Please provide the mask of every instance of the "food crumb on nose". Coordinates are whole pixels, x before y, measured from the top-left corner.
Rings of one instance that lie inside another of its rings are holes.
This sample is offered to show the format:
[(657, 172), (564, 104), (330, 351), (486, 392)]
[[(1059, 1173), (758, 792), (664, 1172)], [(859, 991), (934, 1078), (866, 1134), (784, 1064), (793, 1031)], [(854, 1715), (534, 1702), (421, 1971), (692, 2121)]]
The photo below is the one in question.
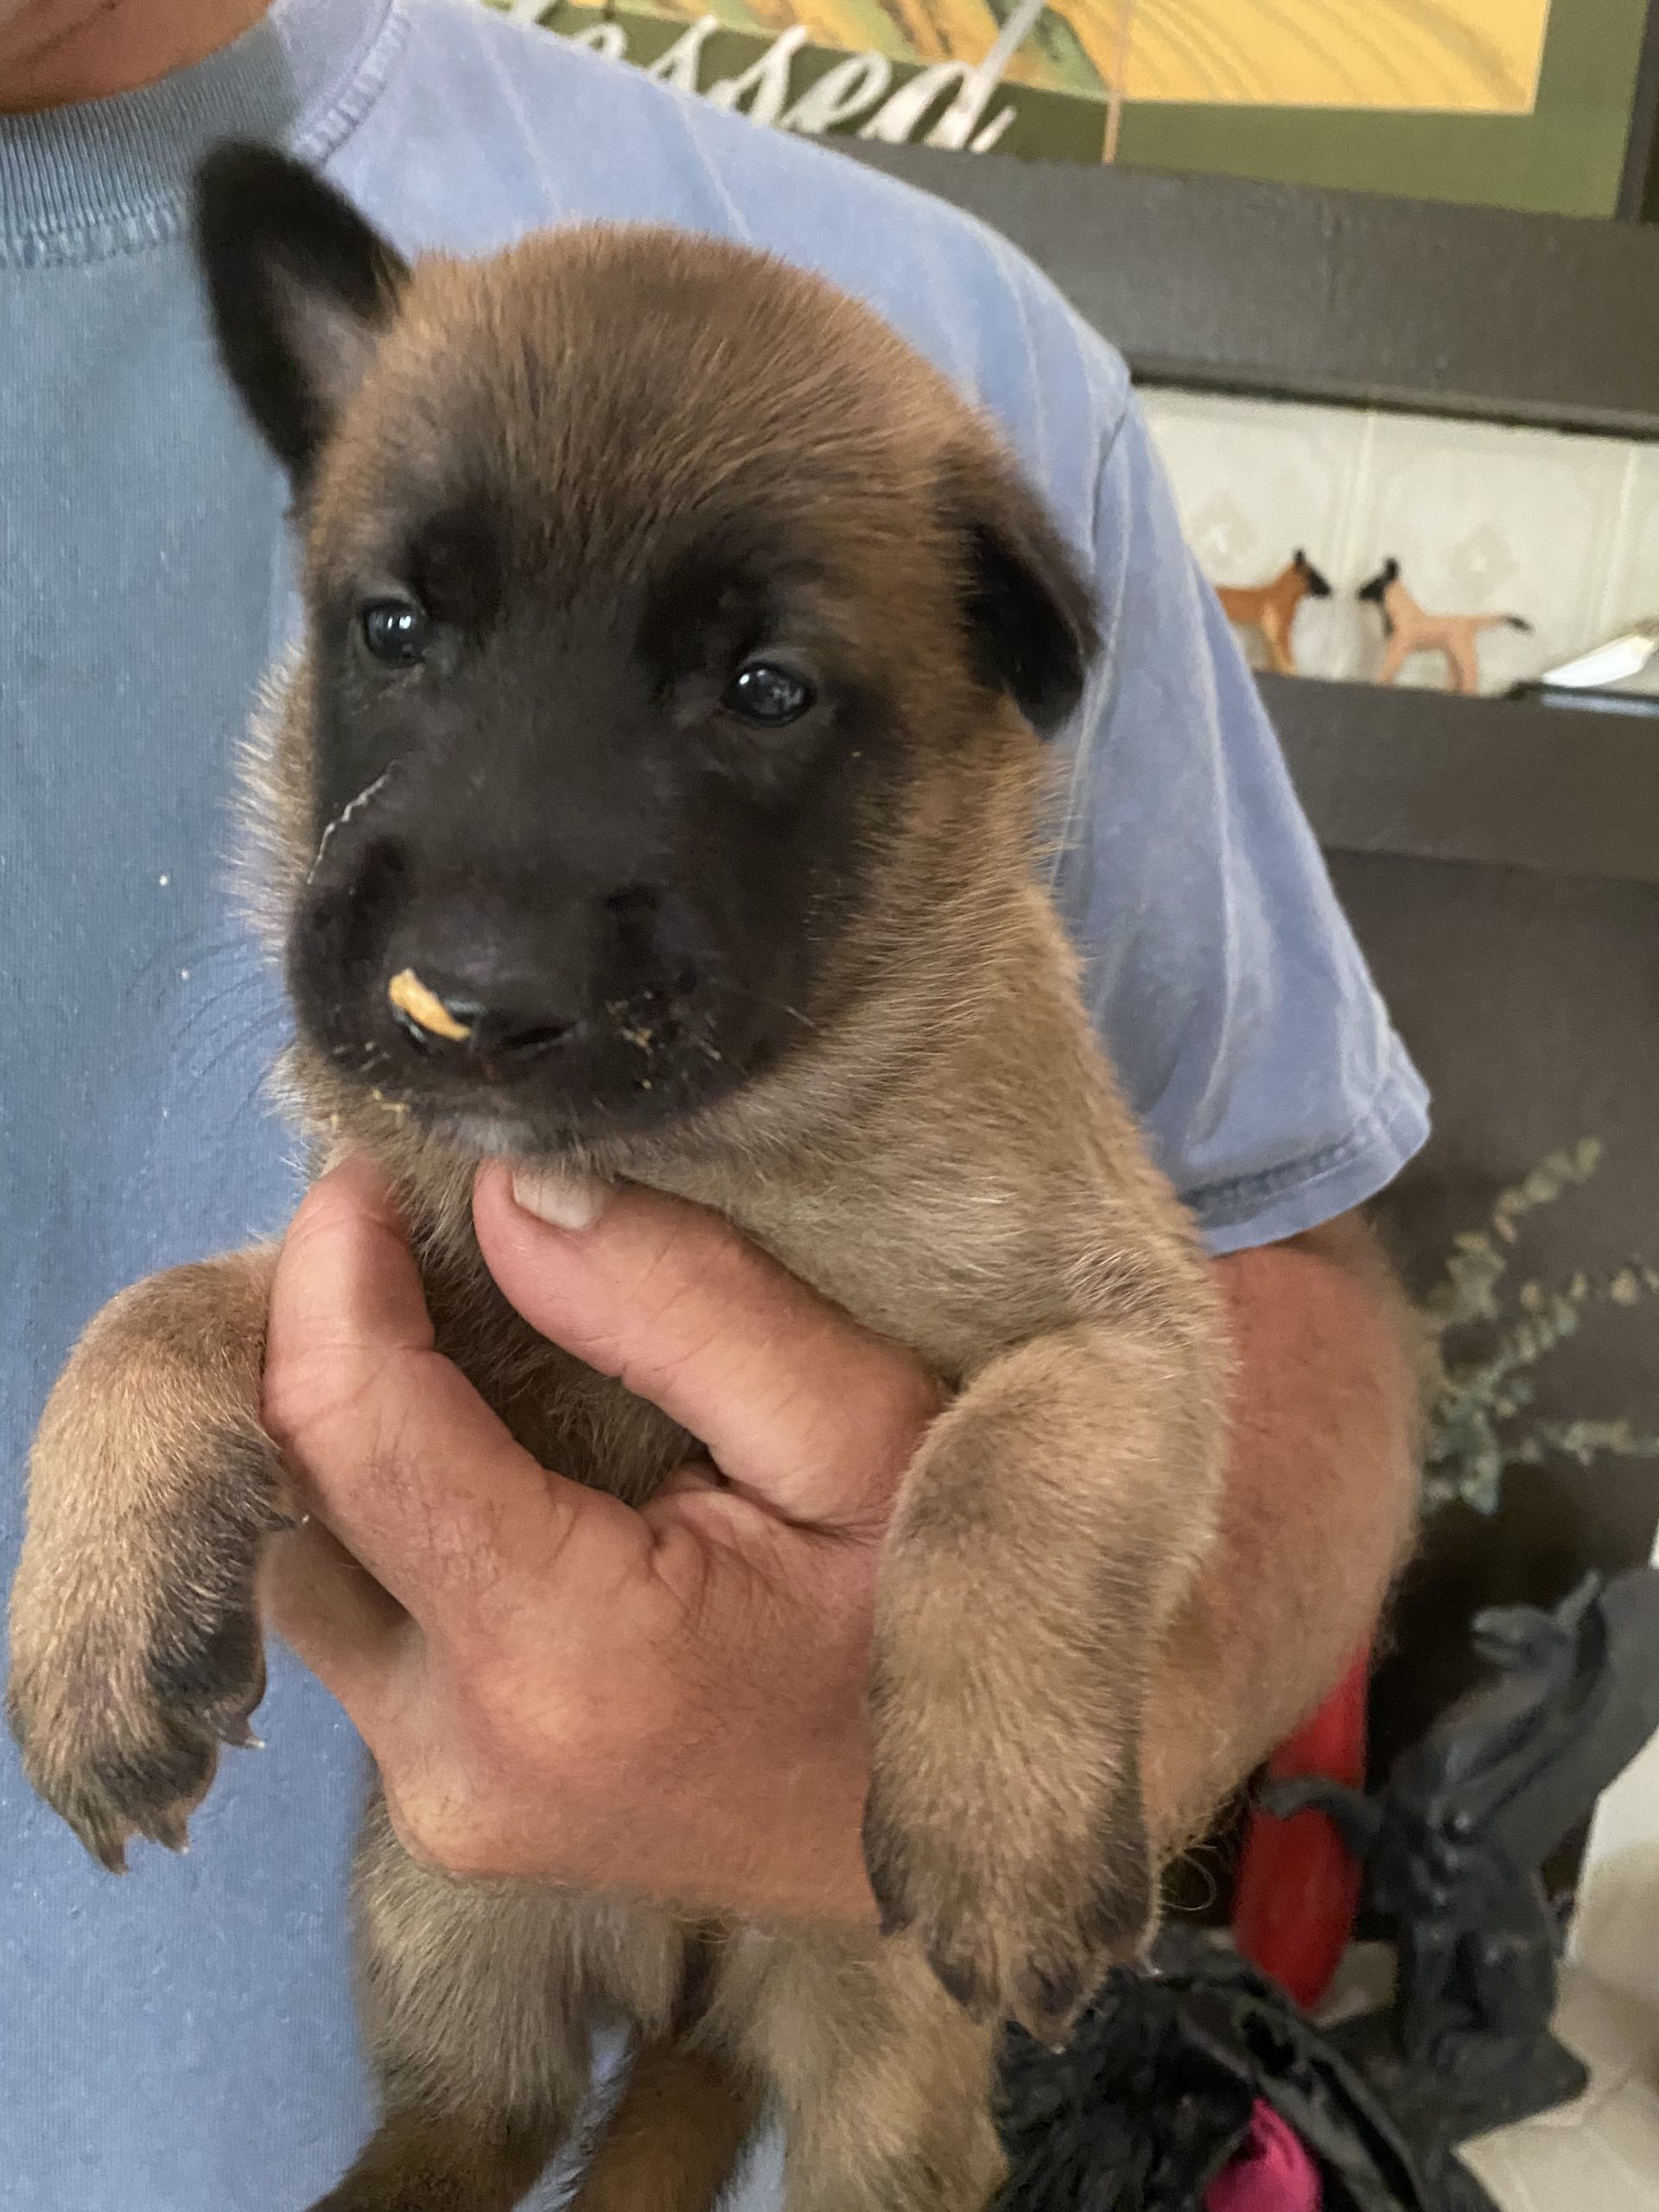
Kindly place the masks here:
[(471, 1025), (459, 1022), (440, 999), (422, 982), (413, 969), (406, 968), (392, 977), (387, 989), (390, 1001), (419, 1027), (448, 1041), (460, 1041), (471, 1035)]

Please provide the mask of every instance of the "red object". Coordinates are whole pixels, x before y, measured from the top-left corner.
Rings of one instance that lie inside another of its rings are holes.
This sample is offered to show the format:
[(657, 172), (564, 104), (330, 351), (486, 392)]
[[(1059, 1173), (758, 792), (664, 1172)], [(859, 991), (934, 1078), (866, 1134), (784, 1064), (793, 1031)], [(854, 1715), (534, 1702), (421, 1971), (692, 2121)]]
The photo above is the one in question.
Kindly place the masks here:
[[(1326, 1815), (1310, 1810), (1282, 1821), (1258, 1810), (1249, 1817), (1236, 1881), (1232, 1922), (1234, 1939), (1241, 1954), (1280, 1983), (1303, 2008), (1312, 2008), (1324, 1993), (1350, 1940), (1359, 1899), (1362, 1871)], [(1366, 1711), (1370, 1656), (1363, 1652), (1312, 1718), (1280, 1747), (1268, 1764), (1271, 1780), (1319, 1775), (1357, 1789), (1365, 1781)]]
[(1245, 2144), (1205, 2192), (1205, 2212), (1320, 2212), (1323, 2193), (1318, 2170), (1300, 2139), (1271, 2107), (1258, 2100)]

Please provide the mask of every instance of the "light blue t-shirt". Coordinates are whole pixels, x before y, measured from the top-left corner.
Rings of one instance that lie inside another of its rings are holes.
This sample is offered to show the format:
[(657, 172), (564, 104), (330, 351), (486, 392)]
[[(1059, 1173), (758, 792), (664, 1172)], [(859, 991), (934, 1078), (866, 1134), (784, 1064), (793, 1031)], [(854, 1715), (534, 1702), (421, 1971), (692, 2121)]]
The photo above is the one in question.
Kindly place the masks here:
[[(1425, 1136), (1425, 1099), (1339, 915), (1235, 644), (1185, 550), (1119, 359), (1009, 246), (961, 216), (828, 152), (753, 126), (461, 0), (277, 0), (266, 22), (211, 61), (136, 96), (0, 124), (0, 1572), (9, 1579), (21, 1528), (27, 1442), (48, 1387), (84, 1320), (122, 1284), (281, 1224), (296, 1193), (288, 1141), (257, 1096), (284, 1018), (221, 889), (233, 752), (257, 674), (290, 619), (281, 483), (218, 375), (183, 235), (185, 178), (205, 145), (230, 132), (277, 138), (353, 194), (402, 246), (485, 251), (531, 226), (594, 217), (667, 221), (772, 247), (866, 298), (993, 412), (1098, 579), (1107, 648), (1060, 759), (1070, 781), (1055, 881), (1101, 1027), (1156, 1150), (1218, 1253), (1284, 1236), (1356, 1205), (1386, 1184)], [(323, 1693), (279, 1653), (260, 1726), (270, 1750), (228, 1756), (184, 1860), (139, 1846), (129, 1879), (111, 1881), (27, 1792), (8, 1739), (0, 1751), (0, 2212), (296, 2212), (336, 2178), (371, 2125), (348, 1991), (345, 1865), (361, 1782), (353, 1732)], [(764, 2155), (745, 2206), (770, 2201)]]

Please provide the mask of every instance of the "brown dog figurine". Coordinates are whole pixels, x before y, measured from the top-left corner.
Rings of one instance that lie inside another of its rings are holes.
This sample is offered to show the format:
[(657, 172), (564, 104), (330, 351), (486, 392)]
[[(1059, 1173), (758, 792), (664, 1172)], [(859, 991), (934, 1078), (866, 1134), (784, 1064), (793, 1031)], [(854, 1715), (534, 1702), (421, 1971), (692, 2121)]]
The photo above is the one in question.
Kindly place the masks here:
[[(293, 482), (304, 549), (304, 646), (276, 681), (250, 772), (261, 916), (296, 1015), (286, 1090), (319, 1150), (343, 1139), (383, 1163), (410, 1217), (440, 1344), (543, 1463), (639, 1503), (690, 1448), (665, 1416), (535, 1337), (493, 1287), (473, 1239), (468, 1192), (480, 1155), (500, 1153), (672, 1191), (718, 1208), (810, 1285), (922, 1356), (951, 1393), (902, 1485), (878, 1585), (867, 1859), (892, 1935), (722, 1923), (637, 1898), (451, 1878), (408, 1857), (376, 1798), (356, 1866), (365, 2025), (384, 2093), (381, 2129), (326, 2203), (336, 2212), (505, 2212), (567, 2136), (587, 2083), (591, 2020), (632, 2022), (636, 2068), (578, 2199), (588, 2212), (704, 2212), (763, 2104), (784, 2120), (789, 2212), (977, 2212), (1003, 2172), (988, 2104), (995, 2022), (1009, 2013), (1056, 2037), (1109, 1964), (1138, 1952), (1155, 1916), (1157, 1868), (1138, 1780), (1143, 1688), (1210, 1538), (1223, 1433), (1221, 1325), (1209, 1274), (1182, 1209), (1147, 1160), (1089, 1029), (1060, 929), (1033, 878), (1041, 744), (1077, 702), (1096, 639), (1078, 569), (988, 428), (886, 326), (817, 280), (736, 247), (653, 230), (572, 229), (484, 260), (404, 262), (341, 199), (277, 155), (227, 148), (203, 172), (198, 232), (226, 363)], [(255, 1561), (284, 1512), (283, 1469), (259, 1419), (270, 1251), (251, 1250), (149, 1279), (105, 1309), (73, 1354), (41, 1424), (12, 1618), (11, 1719), (34, 1783), (109, 1866), (135, 1834), (175, 1843), (262, 1692)]]
[(1298, 548), (1285, 568), (1266, 585), (1255, 588), (1217, 586), (1217, 596), (1230, 620), (1241, 626), (1257, 628), (1265, 643), (1271, 668), (1277, 673), (1294, 676), (1297, 671), (1292, 645), (1292, 632), (1297, 612), (1305, 597), (1326, 598), (1332, 594), (1328, 582)]

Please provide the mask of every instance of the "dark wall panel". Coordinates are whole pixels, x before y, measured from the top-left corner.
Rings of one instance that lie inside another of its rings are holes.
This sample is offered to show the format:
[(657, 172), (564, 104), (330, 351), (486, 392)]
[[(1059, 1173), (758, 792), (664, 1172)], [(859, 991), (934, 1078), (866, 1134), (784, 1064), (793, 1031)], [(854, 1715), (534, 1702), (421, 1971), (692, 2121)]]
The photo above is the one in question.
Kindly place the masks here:
[[(1331, 862), (1338, 889), (1396, 1019), (1435, 1094), (1435, 1135), (1380, 1209), (1413, 1291), (1427, 1292), (1456, 1232), (1484, 1226), (1494, 1195), (1552, 1150), (1592, 1135), (1607, 1147), (1598, 1177), (1528, 1220), (1513, 1276), (1566, 1280), (1577, 1269), (1612, 1272), (1637, 1251), (1659, 1264), (1659, 887), (1639, 883), (1371, 854), (1336, 854)], [(1613, 1568), (1646, 1558), (1659, 1516), (1659, 1463), (1608, 1462), (1587, 1471), (1567, 1464), (1511, 1474), (1496, 1522), (1456, 1508), (1437, 1516), (1395, 1616), (1401, 1656), (1378, 1686), (1379, 1752), (1403, 1740), (1464, 1681), (1464, 1624), (1481, 1603), (1554, 1601), (1587, 1566)], [(1541, 1412), (1551, 1418), (1626, 1416), (1659, 1432), (1659, 1303), (1599, 1310), (1584, 1332), (1535, 1370)]]
[(1511, 865), (1571, 874), (1620, 876), (1659, 884), (1659, 717), (1363, 683), (1263, 677), (1259, 682), (1308, 817), (1326, 848)]
[(1043, 267), (1080, 313), (1123, 351), (1137, 374), (1184, 384), (1659, 435), (1659, 228), (1224, 178), (1167, 175), (834, 140), (846, 152), (963, 206), (1002, 232)]

